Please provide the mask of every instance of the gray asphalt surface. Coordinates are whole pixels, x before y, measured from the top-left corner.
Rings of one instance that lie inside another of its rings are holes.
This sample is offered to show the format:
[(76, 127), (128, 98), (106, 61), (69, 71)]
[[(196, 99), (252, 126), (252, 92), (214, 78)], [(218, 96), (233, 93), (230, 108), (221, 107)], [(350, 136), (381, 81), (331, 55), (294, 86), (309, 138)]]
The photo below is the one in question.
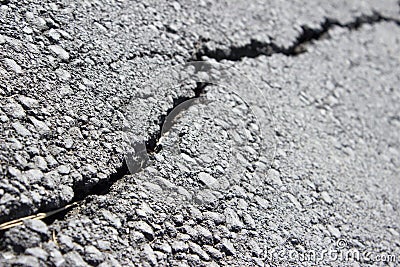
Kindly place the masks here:
[[(400, 261), (399, 189), (400, 179), (400, 53), (399, 4), (395, 1), (344, 1), (253, 2), (241, 1), (219, 2), (201, 1), (134, 3), (126, 1), (61, 2), (0, 1), (0, 101), (1, 139), (0, 223), (60, 208), (83, 199), (66, 213), (59, 213), (45, 220), (25, 220), (23, 224), (0, 232), (0, 266), (57, 266), (214, 265), (275, 266), (300, 265), (363, 266), (398, 265)], [(162, 73), (194, 59), (236, 68), (232, 78), (203, 87), (194, 81), (174, 87)], [(146, 142), (151, 162), (138, 172), (131, 175), (124, 156), (132, 140)], [(194, 101), (176, 117), (168, 132), (162, 132), (160, 127), (173, 107), (190, 98)], [(350, 260), (348, 253), (358, 252), (361, 256)], [(306, 258), (314, 253), (317, 259)]]

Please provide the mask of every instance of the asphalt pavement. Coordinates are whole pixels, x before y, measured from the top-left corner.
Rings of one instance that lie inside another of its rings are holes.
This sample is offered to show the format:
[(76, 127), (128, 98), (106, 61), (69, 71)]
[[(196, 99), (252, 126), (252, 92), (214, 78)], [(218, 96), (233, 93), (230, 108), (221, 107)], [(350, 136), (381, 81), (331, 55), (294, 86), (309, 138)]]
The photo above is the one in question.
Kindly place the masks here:
[(398, 1), (253, 1), (148, 1), (7, 1), (0, 1), (0, 161), (0, 266), (298, 266), (397, 266), (400, 262), (400, 27), (400, 7)]

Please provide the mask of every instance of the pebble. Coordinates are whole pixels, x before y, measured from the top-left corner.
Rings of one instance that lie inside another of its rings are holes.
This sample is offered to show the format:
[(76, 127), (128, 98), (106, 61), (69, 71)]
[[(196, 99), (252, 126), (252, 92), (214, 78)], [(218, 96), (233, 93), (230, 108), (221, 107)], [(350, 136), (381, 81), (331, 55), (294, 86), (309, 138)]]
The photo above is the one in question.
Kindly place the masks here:
[(106, 220), (118, 229), (122, 226), (120, 219), (115, 215), (109, 211), (107, 210), (102, 210), (102, 214)]
[(222, 242), (222, 251), (228, 256), (234, 255), (236, 252), (236, 251), (233, 245), (228, 239), (224, 239)]
[(27, 26), (26, 25), (23, 29), (23, 32), (27, 34), (32, 34), (33, 32), (32, 28)]
[(14, 100), (12, 99), (11, 101), (4, 106), (4, 110), (6, 113), (8, 115), (15, 118), (22, 118), (26, 116), (25, 109), (24, 111), (23, 107)]
[(154, 232), (151, 226), (146, 223), (147, 222), (141, 221), (137, 221), (133, 223), (133, 227), (137, 230), (141, 232), (148, 240), (153, 240), (154, 238)]
[(18, 74), (22, 73), (22, 69), (20, 65), (16, 63), (13, 59), (6, 58), (5, 57), (4, 62), (8, 67), (11, 70)]
[(49, 48), (52, 52), (58, 56), (58, 58), (64, 61), (68, 61), (69, 59), (69, 53), (62, 48), (61, 46), (57, 45), (50, 45)]
[(193, 228), (197, 231), (198, 235), (198, 236), (202, 242), (203, 243), (207, 243), (207, 244), (211, 243), (213, 238), (212, 234), (209, 230), (202, 226), (198, 225)]
[(187, 251), (189, 247), (185, 242), (181, 241), (174, 241), (171, 246), (173, 251), (176, 253), (177, 252), (183, 252)]
[(321, 192), (321, 198), (328, 204), (332, 204), (333, 202), (329, 194), (325, 191)]
[(50, 128), (47, 125), (47, 124), (35, 118), (36, 117), (29, 116), (29, 119), (35, 127), (39, 134), (46, 134), (50, 132)]
[(268, 172), (268, 178), (272, 180), (271, 181), (272, 185), (280, 186), (284, 185), (283, 184), (280, 178), (280, 174), (277, 170), (273, 169), (270, 169)]
[(204, 215), (205, 219), (212, 220), (216, 225), (221, 224), (225, 222), (225, 218), (222, 214), (215, 212), (208, 211), (204, 213)]
[(339, 238), (341, 237), (341, 233), (340, 233), (339, 229), (331, 225), (327, 225), (327, 228), (328, 230), (334, 237)]
[(27, 177), (28, 180), (31, 184), (36, 183), (41, 181), (43, 177), (44, 176), (42, 171), (38, 169), (32, 169), (24, 172), (24, 176)]
[(203, 246), (204, 250), (212, 257), (218, 260), (219, 258), (220, 260), (223, 256), (223, 255), (220, 251), (213, 247), (208, 245), (204, 245), (206, 246)]
[(59, 41), (61, 36), (61, 35), (58, 31), (54, 29), (50, 29), (48, 32), (48, 36), (54, 41)]
[(94, 265), (98, 264), (104, 260), (104, 256), (103, 255), (97, 248), (92, 245), (89, 245), (85, 247), (85, 260)]
[(201, 248), (201, 246), (195, 243), (191, 242), (189, 242), (189, 248), (191, 252), (196, 254), (202, 259), (206, 261), (209, 261), (210, 259), (209, 255)]
[(47, 233), (48, 235), (48, 228), (47, 226), (43, 221), (39, 220), (35, 220), (27, 219), (29, 220), (25, 220), (24, 223), (28, 228), (38, 233), (46, 235)]
[(79, 253), (75, 251), (73, 251), (66, 253), (64, 256), (66, 262), (66, 266), (83, 267), (89, 266), (88, 265), (82, 258)]
[(71, 78), (71, 74), (67, 71), (62, 69), (58, 69), (55, 71), (60, 80), (66, 82), (70, 80)]
[(23, 106), (29, 109), (36, 108), (39, 106), (39, 102), (36, 99), (21, 95), (18, 98), (18, 99)]
[(92, 81), (86, 78), (83, 78), (82, 81), (84, 85), (90, 88), (91, 88), (95, 87), (95, 83)]
[(54, 266), (58, 267), (65, 266), (65, 260), (62, 255), (60, 251), (53, 249), (50, 253), (50, 260), (54, 265)]
[(67, 165), (60, 165), (57, 169), (60, 174), (65, 175), (69, 174), (70, 172), (70, 167)]
[(6, 38), (4, 37), (5, 36), (0, 34), (0, 44), (4, 44), (6, 42)]
[(24, 252), (27, 254), (31, 255), (44, 261), (46, 261), (49, 255), (45, 250), (39, 247), (32, 247), (34, 248), (29, 248)]
[(157, 259), (153, 250), (149, 244), (145, 244), (143, 248), (143, 254), (147, 260), (151, 263), (152, 266), (156, 266), (157, 264)]
[(200, 172), (198, 175), (198, 179), (206, 186), (210, 188), (218, 189), (216, 188), (220, 187), (218, 185), (218, 180), (213, 177), (209, 174), (204, 172)]
[(13, 262), (13, 266), (26, 266), (33, 267), (40, 266), (39, 263), (38, 259), (33, 256), (29, 256), (23, 255), (21, 256), (20, 256)]
[(39, 156), (35, 156), (33, 159), (33, 161), (36, 167), (43, 171), (47, 170), (47, 163), (45, 159), (43, 157)]
[(165, 241), (164, 242), (156, 246), (158, 250), (159, 250), (165, 253), (170, 254), (172, 251), (172, 249), (170, 245)]
[(229, 229), (233, 231), (237, 231), (243, 228), (243, 224), (240, 219), (236, 212), (232, 209), (231, 208), (227, 208), (226, 210), (225, 208), (225, 215), (227, 224)]
[(101, 240), (97, 240), (97, 247), (102, 250), (110, 250), (111, 246), (111, 243), (108, 241)]
[(19, 122), (16, 122), (12, 123), (12, 126), (16, 131), (19, 135), (24, 136), (30, 136), (31, 134), (31, 132)]
[(69, 250), (68, 251), (73, 249), (74, 247), (73, 241), (71, 237), (63, 234), (59, 234), (57, 238), (59, 244), (62, 245), (63, 249)]

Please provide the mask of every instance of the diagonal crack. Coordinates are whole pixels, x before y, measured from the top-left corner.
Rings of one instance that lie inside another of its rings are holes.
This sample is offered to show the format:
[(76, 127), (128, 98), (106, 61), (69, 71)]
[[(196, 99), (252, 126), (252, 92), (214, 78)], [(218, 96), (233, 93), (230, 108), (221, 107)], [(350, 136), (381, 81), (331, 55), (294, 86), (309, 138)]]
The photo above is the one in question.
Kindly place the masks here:
[(251, 39), (249, 44), (241, 46), (231, 46), (227, 49), (215, 48), (217, 49), (212, 50), (205, 46), (198, 51), (194, 56), (195, 60), (200, 60), (204, 56), (220, 61), (223, 60), (238, 61), (244, 58), (255, 58), (262, 55), (269, 56), (276, 54), (282, 54), (288, 56), (296, 56), (307, 51), (306, 48), (311, 42), (322, 39), (332, 28), (337, 27), (346, 28), (350, 30), (356, 30), (366, 24), (372, 25), (377, 23), (386, 22), (393, 22), (400, 26), (400, 21), (393, 18), (389, 18), (375, 12), (373, 15), (362, 15), (347, 23), (342, 23), (335, 19), (327, 18), (321, 23), (319, 28), (311, 28), (307, 26), (302, 26), (302, 33), (297, 37), (295, 42), (290, 46), (286, 48), (278, 45), (272, 42), (270, 43), (263, 42)]
[[(110, 175), (108, 179), (103, 180), (97, 183), (96, 185), (89, 187), (82, 182), (75, 184), (73, 189), (74, 193), (74, 198), (68, 206), (73, 207), (78, 203), (84, 200), (88, 200), (88, 197), (95, 195), (104, 195), (110, 192), (111, 188), (118, 180), (122, 179), (125, 175), (132, 174), (128, 167), (125, 158), (120, 167), (116, 169), (116, 172)], [(162, 128), (167, 118), (174, 109), (182, 103), (188, 100), (199, 98), (205, 93), (205, 88), (210, 84), (202, 82), (197, 82), (196, 86), (193, 90), (195, 96), (189, 97), (184, 96), (173, 99), (173, 104), (171, 108), (167, 110), (166, 115), (160, 115), (158, 122), (159, 130), (155, 133), (145, 142), (147, 153), (150, 155), (157, 153), (162, 149), (158, 143), (163, 133)], [(56, 220), (63, 220), (68, 212), (70, 208), (60, 209), (60, 211), (56, 213), (48, 213), (52, 216), (46, 217), (42, 220), (48, 224), (52, 224)]]
[[(337, 27), (347, 28), (350, 30), (357, 30), (363, 25), (367, 24), (371, 25), (382, 22), (393, 22), (400, 26), (400, 21), (392, 18), (388, 18), (376, 13), (372, 15), (362, 15), (347, 23), (342, 23), (337, 20), (328, 18), (322, 23), (320, 28), (310, 28), (306, 26), (302, 27), (302, 33), (297, 37), (295, 42), (287, 48), (276, 45), (278, 44), (261, 42), (253, 39), (247, 44), (243, 46), (232, 46), (226, 50), (219, 48), (211, 50), (205, 46), (198, 51), (189, 61), (200, 61), (203, 56), (214, 59), (218, 61), (224, 60), (238, 61), (244, 58), (255, 58), (262, 55), (270, 56), (274, 54), (282, 54), (288, 56), (296, 56), (307, 51), (306, 48), (311, 42), (322, 39), (332, 28)], [(130, 173), (125, 160), (123, 160), (121, 166), (112, 174), (106, 179), (93, 186), (89, 187), (83, 183), (76, 184), (73, 189), (75, 196), (71, 203), (56, 211), (48, 212), (49, 216), (45, 216), (44, 220), (47, 224), (51, 224), (56, 220), (63, 220), (69, 209), (81, 201), (86, 200), (93, 195), (103, 195), (108, 193), (113, 185), (119, 180)], [(197, 87), (194, 90), (195, 95), (192, 97), (179, 97), (173, 100), (173, 106), (168, 110), (166, 115), (161, 115), (158, 120), (159, 130), (155, 133), (145, 142), (147, 153), (151, 154), (158, 153), (160, 149), (158, 143), (162, 135), (162, 128), (165, 121), (169, 114), (179, 105), (187, 100), (198, 98), (202, 96), (207, 83), (197, 83)], [(18, 220), (22, 221), (26, 217)]]

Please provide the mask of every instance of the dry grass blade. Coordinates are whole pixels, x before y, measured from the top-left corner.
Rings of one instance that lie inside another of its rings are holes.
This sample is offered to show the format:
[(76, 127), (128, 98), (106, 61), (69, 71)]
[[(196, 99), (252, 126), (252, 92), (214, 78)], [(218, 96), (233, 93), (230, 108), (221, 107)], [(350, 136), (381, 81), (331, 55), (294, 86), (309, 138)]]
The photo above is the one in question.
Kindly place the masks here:
[(30, 215), (22, 218), (17, 219), (1, 224), (0, 225), (0, 230), (4, 230), (20, 225), (22, 225), (24, 221), (29, 219), (38, 220), (43, 219), (58, 213), (66, 210), (74, 206), (78, 205), (79, 202), (75, 202), (71, 204), (70, 204), (56, 210), (44, 213), (39, 213), (34, 215)]

